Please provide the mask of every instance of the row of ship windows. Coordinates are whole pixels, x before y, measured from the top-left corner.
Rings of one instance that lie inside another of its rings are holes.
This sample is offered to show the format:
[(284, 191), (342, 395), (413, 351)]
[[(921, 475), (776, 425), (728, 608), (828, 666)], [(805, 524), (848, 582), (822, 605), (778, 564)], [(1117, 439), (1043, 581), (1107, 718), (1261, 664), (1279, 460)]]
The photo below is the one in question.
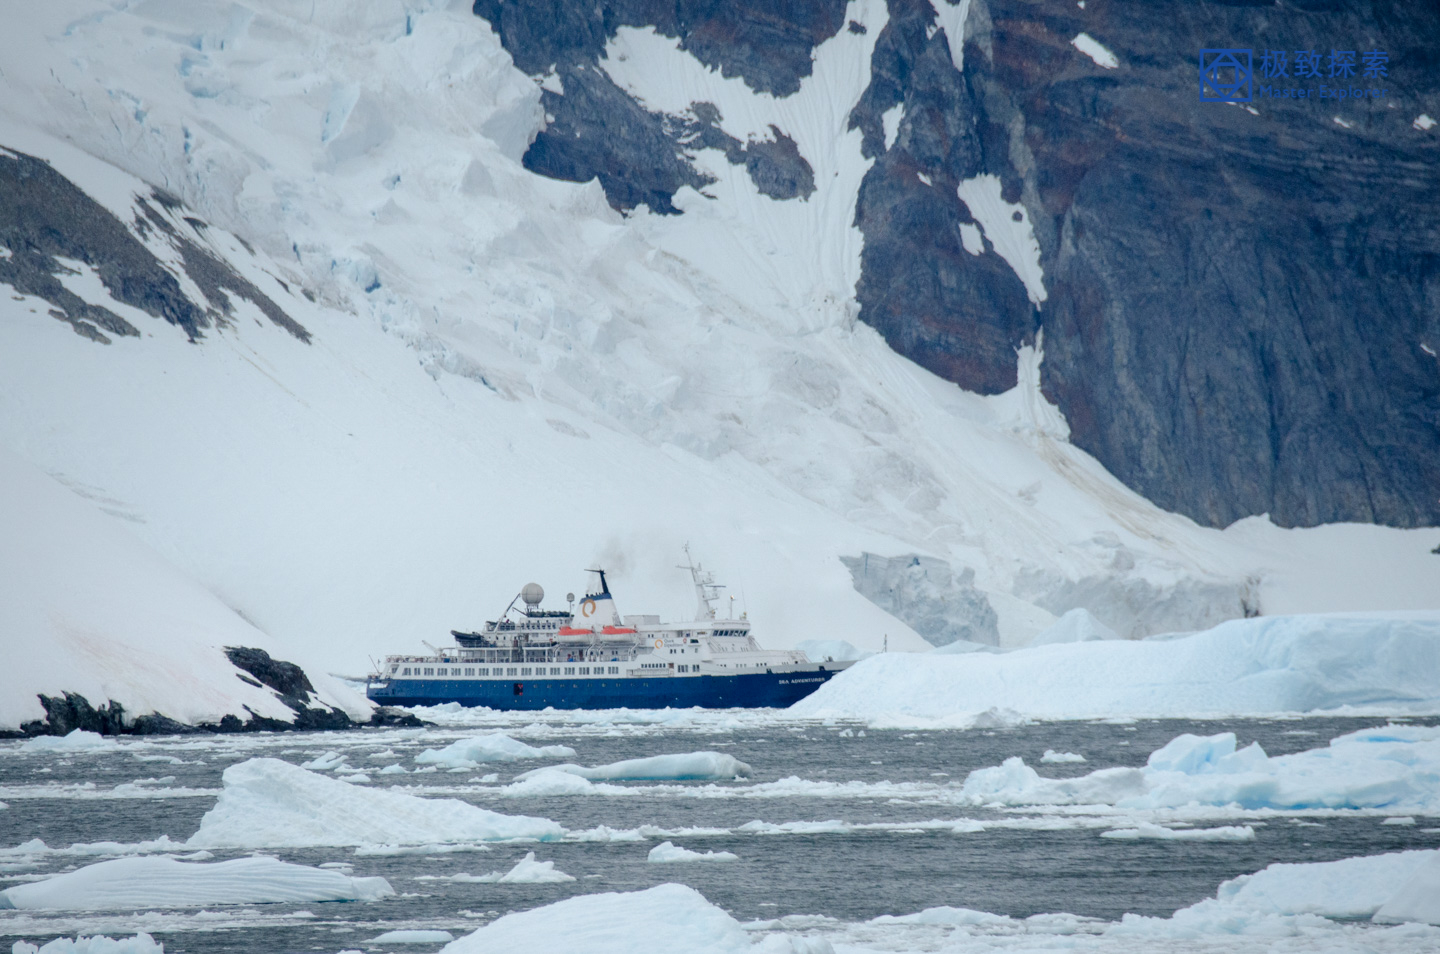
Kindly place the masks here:
[[(399, 674), (403, 676), (418, 675), (430, 676), (434, 675), (445, 676), (514, 676), (547, 675), (546, 667), (493, 667), (493, 674), (491, 667), (404, 667)], [(620, 670), (618, 666), (582, 666), (578, 668), (578, 675), (592, 675), (592, 670), (595, 675), (607, 674), (618, 675)], [(556, 666), (548, 668), (548, 674), (557, 676), (562, 675), (577, 675), (577, 666), (560, 667)]]

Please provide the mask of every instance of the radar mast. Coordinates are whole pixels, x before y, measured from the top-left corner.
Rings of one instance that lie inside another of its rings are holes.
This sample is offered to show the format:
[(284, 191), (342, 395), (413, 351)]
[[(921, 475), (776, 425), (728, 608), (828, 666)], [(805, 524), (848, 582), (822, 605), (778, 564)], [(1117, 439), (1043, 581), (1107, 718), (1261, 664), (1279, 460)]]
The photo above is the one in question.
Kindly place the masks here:
[(677, 568), (688, 569), (691, 575), (696, 594), (697, 602), (696, 621), (712, 620), (717, 617), (713, 604), (720, 596), (720, 591), (724, 586), (715, 583), (713, 573), (705, 570), (692, 559), (688, 542), (683, 547), (687, 560), (687, 565)]

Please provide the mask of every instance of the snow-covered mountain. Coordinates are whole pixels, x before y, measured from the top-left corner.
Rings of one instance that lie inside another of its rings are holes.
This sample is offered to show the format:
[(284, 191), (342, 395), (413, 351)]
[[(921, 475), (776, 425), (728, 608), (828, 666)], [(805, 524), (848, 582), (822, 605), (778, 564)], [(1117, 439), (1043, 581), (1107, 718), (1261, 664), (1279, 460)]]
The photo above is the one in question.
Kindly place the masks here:
[[(718, 143), (693, 148), (710, 181), (674, 192), (675, 215), (613, 210), (600, 183), (561, 182), (526, 170), (521, 159), (549, 120), (541, 97), (564, 80), (519, 71), (489, 24), (460, 2), (71, 2), (14, 10), (0, 39), (0, 347), (0, 440), (18, 459), (1, 506), (16, 527), (51, 478), (108, 515), (106, 535), (167, 569), (124, 576), (128, 609), (86, 617), (95, 637), (143, 641), (143, 615), (182, 585), (214, 595), (196, 641), (260, 646), (315, 673), (364, 673), (372, 656), (418, 647), (497, 612), (527, 580), (539, 580), (556, 600), (595, 562), (608, 567), (622, 612), (687, 613), (686, 576), (673, 569), (687, 540), (775, 648), (817, 638), (914, 651), (954, 636), (1017, 645), (1079, 606), (1124, 636), (1197, 628), (1244, 614), (1440, 606), (1434, 532), (1347, 524), (1288, 531), (1255, 517), (1216, 531), (1151, 505), (1070, 442), (1067, 420), (1040, 392), (1045, 338), (1015, 350), (1015, 388), (989, 397), (966, 391), (909, 361), (856, 316), (863, 236), (853, 223), (869, 159), (848, 115), (866, 88), (886, 5), (856, 1), (845, 12), (854, 24), (815, 47), (812, 72), (789, 94), (756, 93), (652, 30), (623, 32), (606, 65), (614, 82), (670, 112), (712, 102), (732, 135), (773, 158), (794, 145), (810, 172), (805, 197), (776, 198)], [(0, 610), (7, 645), (44, 646), (75, 597), (62, 587), (9, 587)], [(0, 541), (8, 561), (24, 562), (39, 546), (92, 554), (97, 532), (57, 518)], [(3, 695), (27, 700), (4, 725), (39, 716), (33, 694), (99, 684), (22, 666), (0, 676)], [(132, 713), (172, 704), (157, 689), (122, 699)], [(210, 653), (217, 683), (242, 691), (223, 655)], [(106, 567), (77, 560), (93, 583)]]

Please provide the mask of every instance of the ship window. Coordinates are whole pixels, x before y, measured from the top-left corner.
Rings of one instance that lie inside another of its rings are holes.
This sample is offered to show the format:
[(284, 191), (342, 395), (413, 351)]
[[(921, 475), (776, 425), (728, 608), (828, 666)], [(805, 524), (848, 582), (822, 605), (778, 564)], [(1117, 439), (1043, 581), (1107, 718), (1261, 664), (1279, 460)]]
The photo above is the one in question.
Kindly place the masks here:
[(519, 675), (523, 675), (527, 676), (532, 674), (531, 667), (522, 667)]
[(517, 671), (515, 667), (507, 667), (507, 675), (516, 675)]
[(478, 669), (478, 675), (483, 676), (489, 676), (489, 671), (488, 667), (482, 667)]
[(614, 675), (619, 673), (619, 667), (615, 666), (611, 666), (607, 668), (609, 673), (610, 674)]
[(410, 675), (412, 670), (408, 667), (404, 667), (402, 675)]
[(576, 667), (565, 667), (564, 674), (567, 675), (574, 675), (576, 671)]
[(423, 674), (426, 675), (433, 675), (434, 671), (433, 667), (425, 667)]
[(471, 676), (475, 675), (475, 667), (466, 667), (464, 673), (467, 676)]
[(551, 675), (560, 675), (561, 671), (560, 667), (551, 667), (550, 672)]

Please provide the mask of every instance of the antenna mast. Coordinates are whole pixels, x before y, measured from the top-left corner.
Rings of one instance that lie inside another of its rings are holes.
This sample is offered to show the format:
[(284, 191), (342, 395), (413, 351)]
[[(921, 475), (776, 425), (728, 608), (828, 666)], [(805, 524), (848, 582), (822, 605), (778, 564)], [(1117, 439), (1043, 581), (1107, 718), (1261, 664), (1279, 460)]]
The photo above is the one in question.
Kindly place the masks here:
[(715, 583), (713, 573), (706, 571), (692, 559), (688, 542), (683, 547), (687, 560), (687, 565), (677, 568), (688, 569), (691, 574), (697, 597), (697, 621), (712, 620), (716, 618), (713, 602), (720, 597), (720, 591), (724, 586)]

